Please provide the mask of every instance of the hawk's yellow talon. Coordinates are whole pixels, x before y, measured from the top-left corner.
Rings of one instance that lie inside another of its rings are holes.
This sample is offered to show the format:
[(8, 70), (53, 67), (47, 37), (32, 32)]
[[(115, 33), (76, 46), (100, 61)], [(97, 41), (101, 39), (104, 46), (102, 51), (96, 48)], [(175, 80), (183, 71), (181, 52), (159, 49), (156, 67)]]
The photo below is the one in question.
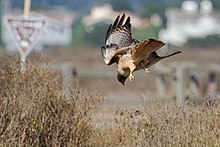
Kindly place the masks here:
[(133, 77), (132, 73), (130, 73), (129, 78), (130, 81), (132, 82), (134, 79), (134, 75)]
[(151, 73), (149, 69), (145, 68), (147, 69), (144, 69), (147, 74), (150, 74)]

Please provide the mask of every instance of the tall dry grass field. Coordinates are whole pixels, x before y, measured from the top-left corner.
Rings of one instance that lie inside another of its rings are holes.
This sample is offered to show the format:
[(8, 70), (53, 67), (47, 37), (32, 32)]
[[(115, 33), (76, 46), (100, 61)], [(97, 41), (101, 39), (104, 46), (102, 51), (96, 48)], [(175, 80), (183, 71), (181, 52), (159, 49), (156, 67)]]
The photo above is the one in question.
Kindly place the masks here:
[(212, 102), (208, 101), (201, 104), (190, 103), (179, 105), (164, 103), (143, 105), (143, 110), (122, 110), (113, 109), (111, 115), (113, 116), (112, 125), (107, 125), (103, 127), (97, 127), (98, 125), (94, 124), (94, 118), (98, 119), (95, 123), (100, 123), (107, 120), (101, 118), (93, 117), (99, 112), (105, 114), (105, 110), (101, 108), (104, 96), (97, 92), (90, 92), (74, 87), (71, 98), (66, 98), (63, 93), (58, 81), (60, 81), (62, 76), (58, 73), (47, 68), (38, 68), (28, 63), (28, 68), (24, 71), (20, 70), (19, 58), (15, 57), (3, 57), (0, 62), (0, 146), (95, 146), (99, 147), (104, 146), (138, 146), (142, 147), (149, 146), (220, 146), (220, 102), (217, 100)]
[(0, 142), (1, 146), (84, 146), (88, 144), (88, 141), (92, 133), (89, 122), (95, 109), (103, 97), (96, 93), (89, 93), (75, 89), (71, 98), (64, 97), (61, 89), (57, 82), (61, 76), (52, 71), (45, 68), (38, 69), (30, 64), (27, 70), (22, 72), (20, 68), (19, 58), (13, 57), (6, 57), (0, 60), (0, 129)]
[(115, 119), (116, 123), (114, 128), (109, 128), (101, 130), (97, 128), (98, 135), (94, 138), (100, 138), (95, 142), (94, 146), (136, 146), (140, 147), (153, 146), (216, 146), (220, 146), (220, 102), (206, 102), (200, 105), (196, 104), (179, 105), (171, 104), (159, 104), (146, 108), (142, 111), (120, 111), (115, 114)]

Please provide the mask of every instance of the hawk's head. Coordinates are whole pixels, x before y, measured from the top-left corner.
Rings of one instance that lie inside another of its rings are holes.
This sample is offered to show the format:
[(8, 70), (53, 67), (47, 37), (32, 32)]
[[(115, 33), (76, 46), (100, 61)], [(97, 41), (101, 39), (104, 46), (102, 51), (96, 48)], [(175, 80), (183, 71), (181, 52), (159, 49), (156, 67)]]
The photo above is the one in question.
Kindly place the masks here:
[(122, 74), (118, 73), (117, 76), (118, 81), (124, 85), (125, 85), (125, 80), (126, 82), (127, 77), (123, 76)]
[(125, 82), (128, 77), (129, 77), (130, 69), (128, 68), (124, 68), (120, 66), (118, 66), (117, 71), (118, 72), (117, 77), (118, 81), (124, 85), (125, 85)]

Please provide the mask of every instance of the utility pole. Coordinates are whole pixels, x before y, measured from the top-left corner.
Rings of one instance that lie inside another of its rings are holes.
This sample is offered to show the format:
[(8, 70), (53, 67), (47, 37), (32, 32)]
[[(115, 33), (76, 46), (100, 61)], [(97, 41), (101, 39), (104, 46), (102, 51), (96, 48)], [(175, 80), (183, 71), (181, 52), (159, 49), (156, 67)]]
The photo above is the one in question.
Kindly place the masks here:
[(12, 9), (11, 4), (11, 0), (1, 0), (1, 7), (0, 5), (1, 9), (1, 21), (3, 24), (4, 16), (6, 15), (10, 12), (11, 12)]
[(5, 38), (5, 34), (8, 32), (6, 31), (7, 29), (4, 22), (4, 17), (12, 11), (12, 9), (11, 0), (1, 0), (0, 6), (1, 16), (0, 15), (1, 19), (1, 23), (0, 27), (1, 27), (0, 29), (2, 30), (0, 36), (1, 34), (1, 38), (4, 43), (5, 41), (4, 42)]

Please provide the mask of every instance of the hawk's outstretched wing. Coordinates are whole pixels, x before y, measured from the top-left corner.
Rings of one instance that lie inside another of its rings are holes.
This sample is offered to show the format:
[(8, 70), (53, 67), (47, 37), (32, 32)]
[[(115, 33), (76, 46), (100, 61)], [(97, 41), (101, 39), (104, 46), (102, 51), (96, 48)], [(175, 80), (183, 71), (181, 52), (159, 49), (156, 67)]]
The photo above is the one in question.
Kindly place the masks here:
[[(125, 20), (125, 14), (123, 14), (121, 18), (120, 15), (115, 19), (114, 23), (110, 25), (107, 31), (105, 41), (105, 47), (102, 47), (101, 49), (101, 53), (104, 59), (105, 63), (109, 65), (115, 62), (118, 62), (118, 55), (120, 54), (124, 54), (129, 50), (129, 46), (133, 45), (139, 41), (133, 38), (132, 37), (131, 32), (131, 28), (130, 17), (127, 18), (126, 21)], [(125, 22), (124, 24), (124, 20)]]
[(181, 51), (176, 51), (170, 54), (164, 56), (160, 56), (155, 52), (163, 46), (165, 45), (165, 43), (157, 39), (151, 38), (149, 39), (148, 39), (135, 45), (131, 50), (131, 57), (133, 61), (136, 66), (136, 69), (134, 70), (144, 69), (148, 68), (154, 64), (161, 60), (175, 55), (181, 53)]
[(118, 16), (114, 22), (113, 25), (111, 24), (108, 29), (106, 34), (106, 38), (105, 40), (106, 46), (110, 46), (111, 44), (115, 44), (119, 47), (118, 48), (126, 47), (130, 45), (132, 40), (131, 33), (131, 27), (130, 18), (129, 16), (124, 24), (125, 16), (125, 14), (124, 13), (120, 19), (120, 16)]
[(148, 39), (137, 44), (131, 49), (131, 57), (134, 61), (134, 63), (138, 63), (144, 60), (149, 57), (149, 55), (160, 48), (165, 45), (165, 43), (157, 39), (151, 38), (149, 39)]

